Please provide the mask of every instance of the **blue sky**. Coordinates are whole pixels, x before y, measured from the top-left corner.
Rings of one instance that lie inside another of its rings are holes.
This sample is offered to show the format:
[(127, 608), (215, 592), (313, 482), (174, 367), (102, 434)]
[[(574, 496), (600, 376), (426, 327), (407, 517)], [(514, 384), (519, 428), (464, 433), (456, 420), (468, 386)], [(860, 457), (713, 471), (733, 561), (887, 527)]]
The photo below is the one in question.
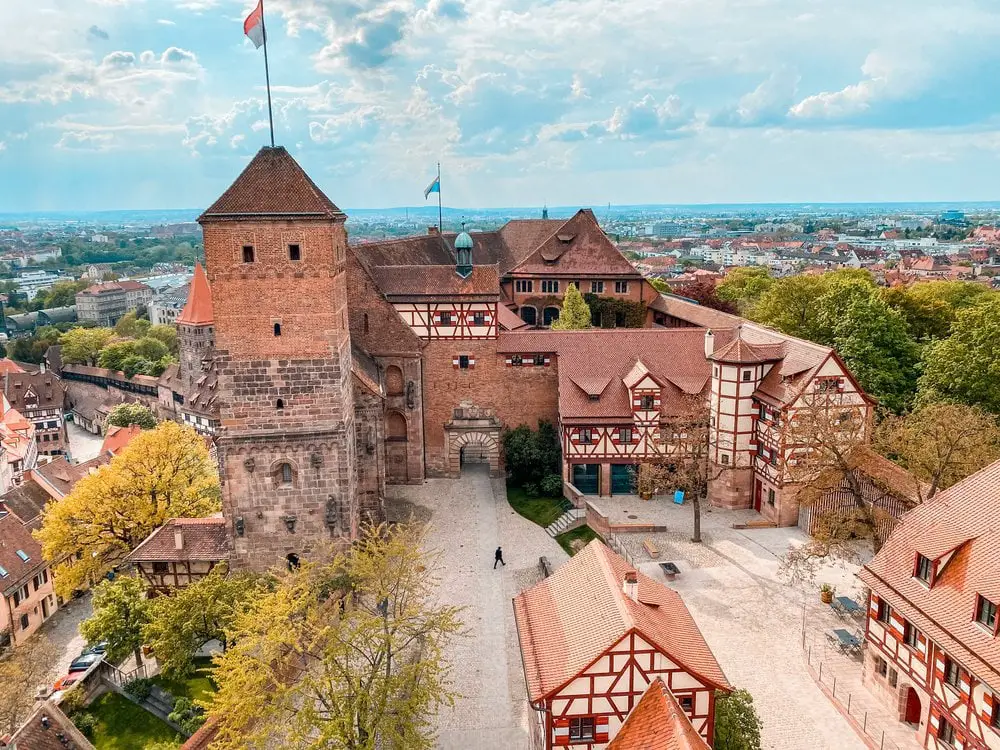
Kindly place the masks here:
[[(1000, 11), (995, 0), (555, 0), (266, 0), (277, 137), (339, 205), (349, 207), (416, 206), (440, 159), (446, 204), (456, 206), (805, 201), (996, 200), (1000, 157)], [(202, 207), (218, 195), (267, 138), (262, 55), (241, 33), (251, 0), (7, 0), (0, 58), (0, 211)]]

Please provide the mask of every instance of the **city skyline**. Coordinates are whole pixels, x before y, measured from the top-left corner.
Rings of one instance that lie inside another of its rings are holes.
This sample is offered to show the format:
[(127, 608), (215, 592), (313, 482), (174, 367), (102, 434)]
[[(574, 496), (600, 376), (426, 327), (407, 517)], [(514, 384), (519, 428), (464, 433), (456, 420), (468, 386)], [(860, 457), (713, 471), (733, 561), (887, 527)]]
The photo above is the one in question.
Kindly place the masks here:
[[(417, 204), (440, 159), (445, 203), (453, 206), (584, 205), (987, 201), (996, 197), (990, 177), (1000, 163), (1000, 107), (991, 73), (999, 55), (1000, 17), (978, 0), (961, 0), (945, 8), (888, 0), (875, 9), (857, 0), (826, 8), (791, 0), (767, 0), (750, 6), (719, 0), (691, 5), (679, 2), (556, 0), (539, 7), (520, 0), (366, 0), (350, 6), (328, 0), (266, 2), (277, 137), (338, 203), (363, 209)], [(90, 0), (80, 3), (42, 0), (10, 10), (12, 28), (24, 29), (0, 53), (0, 212), (183, 208), (207, 204), (268, 139), (262, 55), (242, 34), (242, 19), (254, 3), (231, 0)]]

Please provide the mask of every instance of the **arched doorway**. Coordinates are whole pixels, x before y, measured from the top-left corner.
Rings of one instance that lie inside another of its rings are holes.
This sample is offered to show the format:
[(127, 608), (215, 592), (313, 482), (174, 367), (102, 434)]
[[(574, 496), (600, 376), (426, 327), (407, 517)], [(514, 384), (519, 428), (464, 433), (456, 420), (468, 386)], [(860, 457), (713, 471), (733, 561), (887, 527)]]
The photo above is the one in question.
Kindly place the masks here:
[(408, 433), (406, 417), (398, 411), (391, 411), (386, 413), (386, 481), (390, 483), (406, 483), (408, 479)]
[(499, 425), (495, 428), (490, 428), (471, 430), (447, 430), (447, 446), (448, 452), (446, 460), (450, 476), (459, 477), (464, 466), (488, 466), (491, 476), (499, 476)]
[(553, 322), (559, 318), (560, 310), (558, 307), (550, 306), (543, 309), (543, 324), (546, 326), (550, 326)]
[(537, 311), (535, 307), (531, 306), (521, 306), (519, 313), (522, 320), (529, 325), (535, 325), (537, 322)]
[(908, 724), (918, 727), (921, 719), (922, 709), (920, 699), (918, 694), (912, 686), (907, 686), (905, 709), (903, 721)]

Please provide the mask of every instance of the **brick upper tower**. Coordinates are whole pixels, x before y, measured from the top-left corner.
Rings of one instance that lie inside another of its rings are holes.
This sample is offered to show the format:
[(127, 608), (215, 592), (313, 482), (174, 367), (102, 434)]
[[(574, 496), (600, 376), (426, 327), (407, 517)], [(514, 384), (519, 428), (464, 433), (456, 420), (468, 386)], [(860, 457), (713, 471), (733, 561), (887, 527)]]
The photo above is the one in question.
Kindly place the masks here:
[(219, 441), (220, 470), (223, 484), (223, 508), (233, 539), (232, 564), (260, 570), (306, 556), (326, 542), (355, 536), (357, 530), (355, 425), (351, 373), (352, 357), (346, 305), (346, 217), (318, 188), (283, 147), (262, 148), (229, 189), (198, 219), (204, 230), (206, 262), (214, 310), (216, 360), (222, 431)]
[(214, 315), (210, 288), (203, 267), (197, 263), (191, 284), (187, 301), (176, 321), (178, 337), (178, 346), (180, 362), (179, 375), (184, 387), (189, 389), (201, 376), (203, 359), (212, 355), (214, 344)]

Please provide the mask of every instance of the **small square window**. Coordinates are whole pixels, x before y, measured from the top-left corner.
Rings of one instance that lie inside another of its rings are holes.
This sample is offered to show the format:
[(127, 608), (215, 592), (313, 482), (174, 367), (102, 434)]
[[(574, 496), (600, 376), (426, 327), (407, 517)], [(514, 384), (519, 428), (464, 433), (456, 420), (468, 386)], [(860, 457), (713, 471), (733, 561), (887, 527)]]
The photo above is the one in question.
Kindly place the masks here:
[(729, 465), (730, 461), (730, 456), (727, 454), (722, 454), (721, 459), (721, 463), (724, 465)]
[(242, 248), (242, 255), (244, 263), (253, 263), (255, 259), (255, 253), (253, 245), (244, 245)]
[(904, 642), (909, 648), (917, 649), (919, 642), (919, 632), (908, 620), (904, 625)]
[(767, 503), (771, 506), (775, 506), (775, 489), (768, 489)]
[(894, 669), (889, 668), (888, 673), (888, 682), (891, 687), (896, 687), (898, 683), (898, 672)]
[(301, 261), (301, 249), (299, 244), (288, 244), (289, 261)]
[(944, 668), (944, 679), (946, 683), (957, 689), (960, 687), (960, 681), (961, 669), (957, 663), (950, 658), (946, 658)]
[(882, 677), (887, 677), (887, 662), (880, 657), (875, 657), (875, 668), (876, 674)]
[(569, 736), (570, 741), (578, 741), (593, 740), (594, 736), (594, 728), (595, 722), (594, 717), (578, 717), (570, 719)]
[(591, 281), (591, 293), (599, 294), (604, 292), (604, 281)]
[(745, 383), (746, 382), (750, 381), (752, 376), (752, 371), (750, 370), (744, 370), (742, 373), (742, 379)]
[(278, 337), (281, 336), (281, 324), (277, 322), (276, 321), (273, 325), (273, 330), (274, 336)]
[(992, 632), (996, 630), (997, 622), (997, 605), (981, 596), (977, 596), (976, 621)]
[(680, 696), (677, 701), (684, 712), (688, 713), (692, 712), (693, 708), (693, 697), (689, 695), (687, 696)]
[(154, 561), (153, 564), (153, 573), (157, 575), (161, 575), (165, 574), (169, 572), (169, 566), (167, 562), (161, 561)]
[(654, 409), (654, 397), (651, 395), (645, 395), (641, 397), (641, 405), (640, 407), (642, 411), (650, 411)]
[(470, 365), (470, 357), (467, 355), (459, 355), (459, 365), (460, 369), (468, 369)]
[(440, 312), (440, 324), (443, 326), (448, 326), (452, 324), (452, 318), (450, 312)]
[(878, 622), (885, 624), (890, 623), (891, 611), (891, 607), (883, 599), (879, 599), (877, 607), (877, 614), (876, 618)]
[(579, 444), (590, 444), (592, 441), (592, 434), (590, 429), (581, 429), (579, 432)]
[(522, 356), (516, 354), (511, 356), (511, 362), (512, 366), (516, 366), (517, 367), (522, 366), (523, 362)]
[(485, 325), (485, 312), (479, 311), (473, 313), (473, 324), (476, 326), (481, 326)]
[(20, 622), (22, 630), (26, 630), (30, 624), (29, 616), (27, 614), (23, 614), (20, 619)]
[(536, 366), (544, 366), (545, 362), (545, 358), (543, 354), (535, 354), (533, 360), (533, 364)]
[(615, 281), (615, 289), (616, 293), (621, 294), (626, 294), (628, 291), (628, 281)]
[(950, 746), (955, 746), (955, 728), (948, 720), (943, 717), (940, 717), (940, 725), (937, 734), (938, 741), (939, 740)]

